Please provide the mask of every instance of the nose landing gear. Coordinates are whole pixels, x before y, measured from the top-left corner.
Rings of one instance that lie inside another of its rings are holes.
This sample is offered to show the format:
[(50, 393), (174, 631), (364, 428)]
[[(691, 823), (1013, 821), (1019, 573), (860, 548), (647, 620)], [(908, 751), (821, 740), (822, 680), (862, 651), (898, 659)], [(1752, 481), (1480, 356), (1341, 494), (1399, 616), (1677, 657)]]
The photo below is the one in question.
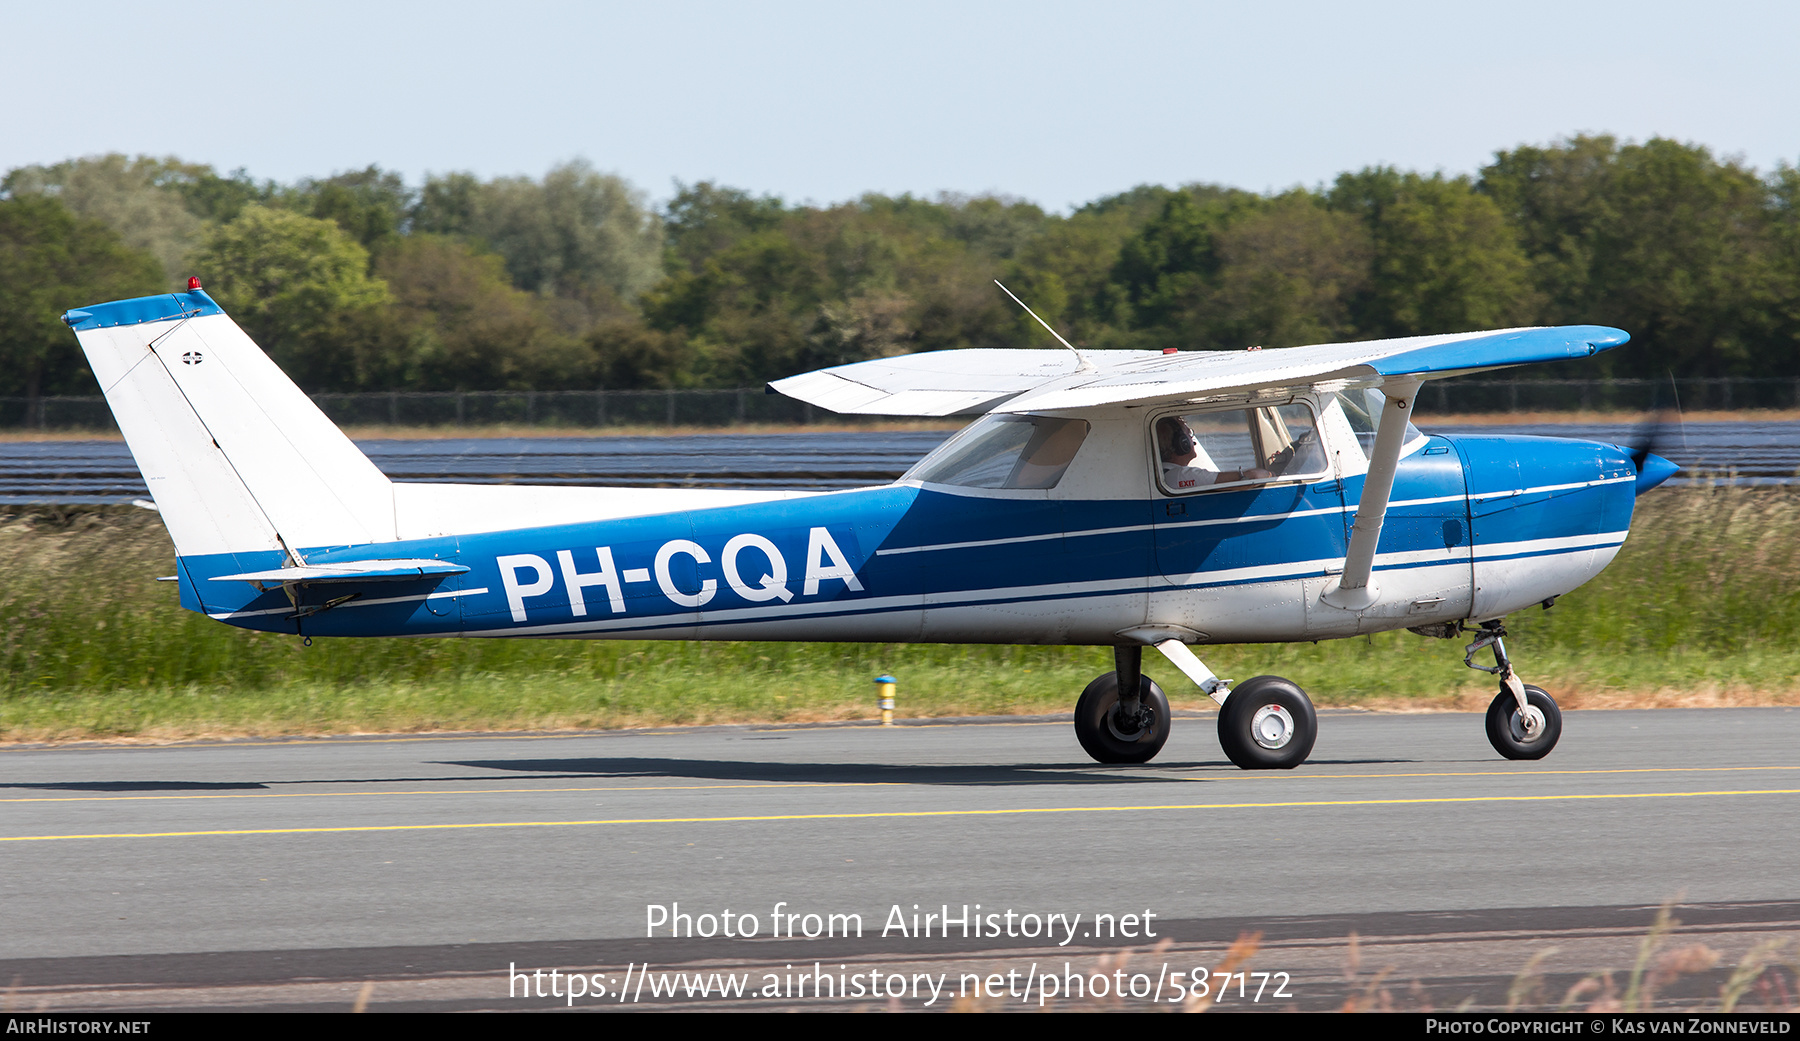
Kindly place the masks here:
[[(1501, 687), (1486, 713), (1486, 732), (1491, 744), (1503, 757), (1514, 760), (1538, 760), (1549, 754), (1560, 738), (1561, 726), (1560, 710), (1549, 694), (1539, 687), (1523, 684), (1516, 675), (1504, 647), (1505, 629), (1499, 620), (1480, 623), (1477, 639), (1466, 647), (1465, 665), (1500, 677)], [(1477, 665), (1471, 660), (1478, 651), (1491, 647), (1497, 664), (1492, 667)]]

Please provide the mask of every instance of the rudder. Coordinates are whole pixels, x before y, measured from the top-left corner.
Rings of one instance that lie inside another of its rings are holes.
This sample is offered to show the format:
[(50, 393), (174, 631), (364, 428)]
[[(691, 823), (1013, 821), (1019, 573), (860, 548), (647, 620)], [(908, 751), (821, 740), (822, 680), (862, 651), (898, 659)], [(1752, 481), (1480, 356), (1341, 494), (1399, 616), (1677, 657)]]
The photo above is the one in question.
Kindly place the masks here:
[(306, 550), (395, 540), (393, 484), (202, 290), (93, 305), (66, 314), (170, 533), (178, 555), (245, 554), (247, 559), (273, 549), (298, 564)]

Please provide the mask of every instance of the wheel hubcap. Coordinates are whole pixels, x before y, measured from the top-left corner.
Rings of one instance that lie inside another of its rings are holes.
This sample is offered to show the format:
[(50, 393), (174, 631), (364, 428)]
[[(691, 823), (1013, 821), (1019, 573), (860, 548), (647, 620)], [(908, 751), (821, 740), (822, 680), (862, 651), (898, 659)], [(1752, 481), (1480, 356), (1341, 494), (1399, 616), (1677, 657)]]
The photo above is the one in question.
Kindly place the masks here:
[(1514, 740), (1523, 743), (1529, 743), (1536, 740), (1543, 735), (1545, 727), (1545, 718), (1543, 712), (1535, 706), (1527, 706), (1523, 711), (1515, 709), (1510, 718), (1510, 728)]
[(1153, 713), (1146, 707), (1141, 707), (1135, 717), (1128, 717), (1116, 708), (1107, 715), (1107, 728), (1114, 737), (1125, 742), (1134, 742), (1142, 740), (1151, 732), (1153, 723)]
[(1265, 749), (1274, 750), (1284, 747), (1294, 737), (1295, 725), (1292, 715), (1281, 705), (1269, 705), (1259, 708), (1253, 715), (1250, 728), (1252, 737), (1256, 744)]

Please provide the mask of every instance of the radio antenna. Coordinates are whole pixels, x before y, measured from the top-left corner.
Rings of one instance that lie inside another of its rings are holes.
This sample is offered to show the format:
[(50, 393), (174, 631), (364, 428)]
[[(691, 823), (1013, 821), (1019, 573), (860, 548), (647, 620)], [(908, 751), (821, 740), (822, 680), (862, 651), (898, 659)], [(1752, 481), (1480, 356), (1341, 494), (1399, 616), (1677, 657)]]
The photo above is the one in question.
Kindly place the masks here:
[(1077, 373), (1098, 371), (1096, 366), (1076, 348), (1065, 339), (1052, 327), (997, 279), (995, 279), (995, 284), (1053, 336), (1059, 342), (1076, 356), (1078, 363)]

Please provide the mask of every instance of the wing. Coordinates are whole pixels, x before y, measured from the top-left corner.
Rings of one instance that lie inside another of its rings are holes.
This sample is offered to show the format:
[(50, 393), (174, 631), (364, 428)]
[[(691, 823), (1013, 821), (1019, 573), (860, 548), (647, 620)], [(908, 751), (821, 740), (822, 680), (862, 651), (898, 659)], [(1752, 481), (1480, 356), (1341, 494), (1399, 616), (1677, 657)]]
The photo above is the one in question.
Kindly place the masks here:
[(1040, 411), (1122, 404), (1148, 404), (1253, 390), (1307, 387), (1334, 382), (1379, 386), (1385, 379), (1402, 376), (1431, 379), (1523, 364), (1583, 358), (1628, 342), (1629, 335), (1620, 330), (1596, 325), (1513, 329), (1264, 350), (1159, 353), (1154, 351), (1089, 351), (1092, 371), (1078, 371), (1079, 361), (1068, 351), (989, 349), (952, 350), (862, 362), (815, 371), (770, 383), (770, 389), (839, 413), (924, 416), (970, 415), (991, 411)]

